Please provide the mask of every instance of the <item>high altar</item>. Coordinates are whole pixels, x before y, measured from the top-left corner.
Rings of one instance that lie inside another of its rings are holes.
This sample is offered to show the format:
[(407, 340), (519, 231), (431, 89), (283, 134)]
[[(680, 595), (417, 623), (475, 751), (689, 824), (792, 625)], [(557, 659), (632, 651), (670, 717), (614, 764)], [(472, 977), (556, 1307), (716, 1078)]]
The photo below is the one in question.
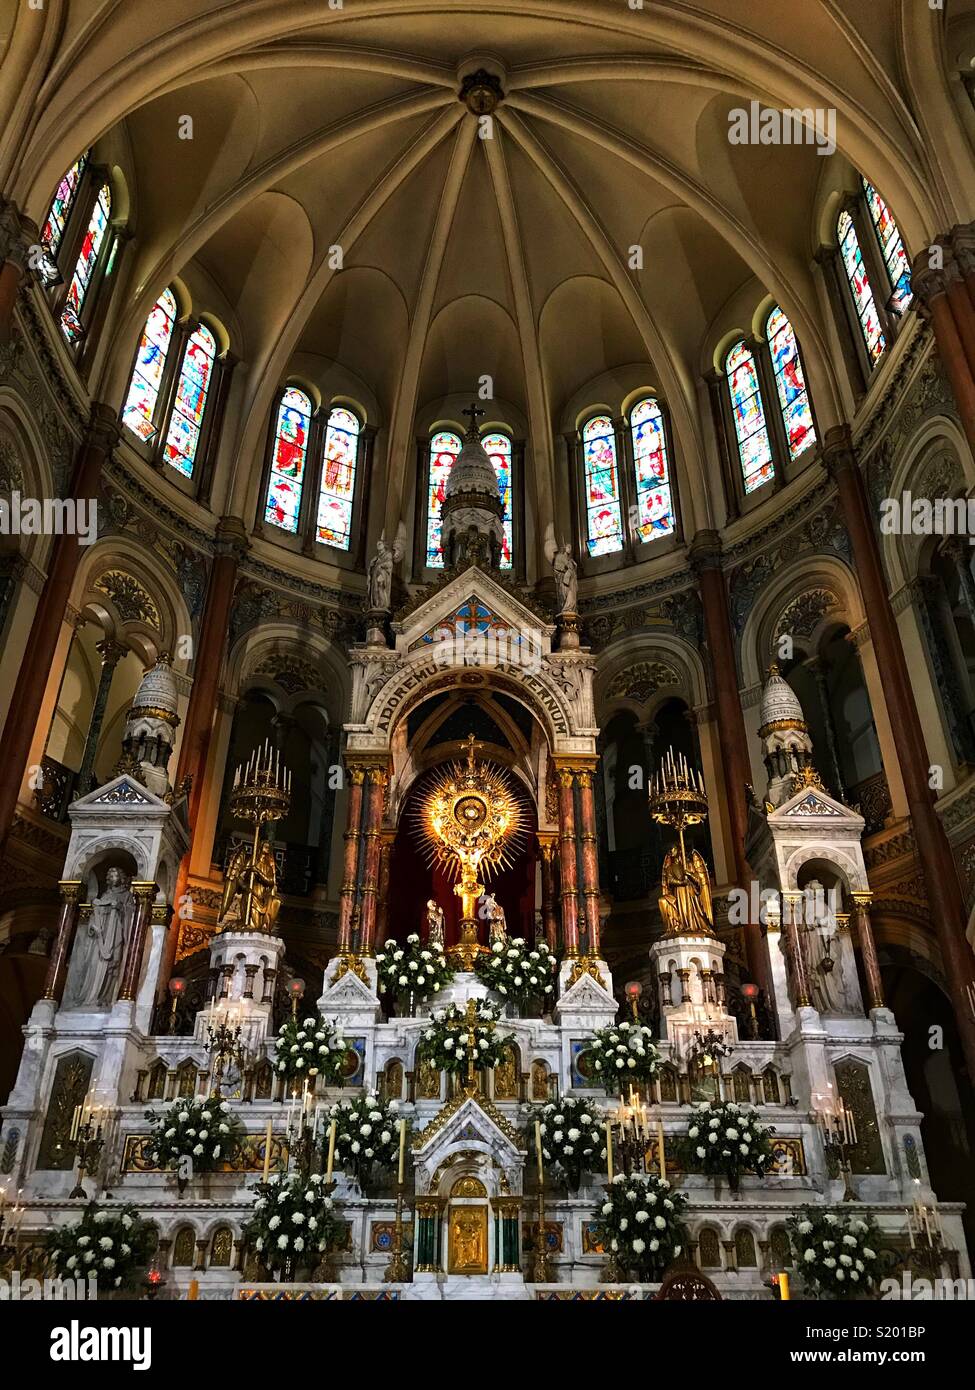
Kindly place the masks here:
[[(615, 1107), (586, 1060), (590, 1036), (638, 1006), (639, 982), (621, 1007), (603, 949), (593, 776), (598, 764), (591, 655), (579, 643), (574, 576), (556, 554), (556, 621), (503, 579), (497, 565), (497, 487), (474, 429), (450, 476), (443, 539), (452, 563), (440, 584), (391, 615), (386, 552), (377, 556), (367, 641), (352, 652), (352, 700), (345, 728), (347, 819), (337, 948), (325, 972), (317, 1007), (349, 1040), (347, 1086), (305, 1098), (310, 1107), (374, 1086), (409, 1124), (406, 1184), (365, 1195), (344, 1175), (334, 1190), (347, 1233), (329, 1268), (303, 1290), (311, 1297), (489, 1298), (645, 1296), (646, 1290), (607, 1281), (607, 1257), (596, 1228), (604, 1178), (585, 1177), (578, 1191), (539, 1182), (526, 1107), (570, 1095), (587, 1100), (602, 1124)], [(259, 1262), (236, 1242), (260, 1175), (289, 1166), (293, 1100), (276, 1077), (275, 982), (286, 961), (268, 827), (288, 804), (288, 772), (266, 751), (241, 770), (231, 796), (252, 837), (227, 866), (219, 929), (210, 940), (211, 994), (190, 1037), (160, 1031), (158, 1007), (180, 861), (188, 842), (184, 800), (166, 774), (176, 705), (173, 674), (164, 659), (148, 673), (130, 711), (119, 774), (72, 805), (61, 914), (44, 997), (32, 1012), (18, 1081), (4, 1110), (5, 1168), (17, 1193), (17, 1246), (79, 1212), (72, 1111), (97, 1106), (102, 1149), (82, 1181), (107, 1204), (131, 1200), (159, 1225), (161, 1266), (170, 1288), (216, 1298), (262, 1295)], [(663, 933), (651, 944), (642, 987), (663, 1062), (644, 1097), (655, 1118), (638, 1163), (668, 1174), (690, 1197), (688, 1253), (724, 1297), (765, 1298), (769, 1270), (788, 1261), (784, 1222), (799, 1207), (853, 1195), (896, 1240), (903, 1234), (904, 1209), (917, 1199), (936, 1208), (892, 1013), (885, 1008), (872, 940), (860, 816), (825, 793), (811, 764), (811, 745), (796, 697), (773, 669), (763, 692), (761, 735), (769, 780), (765, 801), (751, 806), (750, 861), (772, 895), (759, 926), (771, 982), (762, 1029), (753, 1006), (747, 1028), (729, 1011), (730, 984), (742, 982), (734, 921), (716, 921), (708, 863), (685, 833), (707, 818), (708, 790), (694, 768), (665, 761), (648, 792), (648, 812), (673, 834), (659, 895)], [(540, 936), (560, 957), (555, 1001), (524, 1018), (502, 1003), (513, 1042), (494, 1071), (447, 1076), (422, 1055), (432, 1011), (452, 1002), (468, 1018), (492, 992), (471, 967), (495, 936), (505, 941), (504, 913), (478, 910), (504, 856), (530, 856)], [(146, 1159), (147, 1105), (208, 1092), (216, 1078), (247, 1133), (235, 1165), (192, 1180), (185, 1192)], [(775, 1131), (775, 1169), (732, 1193), (711, 1178), (680, 1172), (676, 1139), (686, 1131), (694, 1099), (748, 1102)], [(439, 763), (416, 761), (411, 736), (433, 699), (458, 690), (475, 708), (487, 692), (508, 699), (523, 736), (515, 752), (467, 737), (444, 743)], [(452, 982), (402, 1015), (377, 993), (377, 945), (421, 929), (440, 932), (445, 915)], [(425, 840), (456, 882), (427, 906), (401, 892), (394, 846), (418, 804), (426, 808)], [(856, 1112), (859, 1135), (852, 1153), (825, 1146), (823, 1118), (837, 1102)], [(833, 932), (810, 930), (802, 909), (811, 886), (840, 894)], [(950, 1258), (966, 1273), (959, 1207), (948, 1202), (939, 1208)], [(237, 1029), (239, 1066), (214, 1068), (214, 1035), (222, 1026)]]

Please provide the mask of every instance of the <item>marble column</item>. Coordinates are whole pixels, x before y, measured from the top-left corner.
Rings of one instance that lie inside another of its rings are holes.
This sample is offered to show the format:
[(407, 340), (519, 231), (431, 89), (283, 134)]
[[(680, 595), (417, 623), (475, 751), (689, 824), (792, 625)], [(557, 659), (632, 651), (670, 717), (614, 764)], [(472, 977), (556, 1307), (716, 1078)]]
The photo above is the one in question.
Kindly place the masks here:
[(868, 1009), (885, 1008), (885, 1003), (882, 980), (870, 918), (869, 905), (873, 893), (853, 893), (854, 920), (867, 983), (868, 995)]
[[(698, 532), (689, 550), (689, 559), (697, 579), (702, 603), (715, 699), (715, 704), (732, 836), (737, 884), (753, 899), (750, 889), (754, 876), (744, 851), (749, 822), (745, 788), (751, 783), (751, 769), (737, 677), (737, 667), (726, 581), (721, 564), (721, 539), (716, 532)], [(769, 1006), (773, 997), (767, 948), (760, 921), (747, 921), (743, 928), (747, 969), (752, 980), (759, 985)]]
[(568, 956), (577, 956), (579, 952), (578, 917), (578, 885), (574, 790), (574, 771), (570, 768), (558, 767), (559, 787), (559, 808), (560, 820), (562, 939), (564, 953)]
[(928, 263), (928, 253), (924, 252), (913, 262), (912, 285), (919, 313), (930, 321), (939, 353), (951, 386), (963, 428), (970, 447), (975, 453), (975, 378), (949, 297), (949, 284), (954, 285), (959, 272), (953, 262), (942, 270), (932, 270)]
[(541, 865), (541, 900), (542, 920), (546, 943), (551, 951), (556, 952), (558, 944), (558, 923), (556, 907), (556, 885), (555, 872), (556, 838), (552, 836), (539, 834), (538, 841)]
[(77, 793), (83, 796), (90, 790), (93, 778), (94, 764), (113, 677), (118, 663), (126, 653), (126, 647), (106, 637), (95, 645), (102, 659), (102, 665), (83, 753), (82, 762), (77, 781)]
[(376, 922), (374, 941), (384, 942), (388, 934), (389, 900), (389, 888), (394, 837), (392, 831), (382, 831), (380, 837), (380, 850), (377, 899)]
[(348, 784), (347, 827), (344, 836), (345, 849), (343, 868), (343, 879), (340, 897), (338, 936), (338, 949), (341, 954), (350, 954), (352, 946), (352, 924), (357, 895), (357, 879), (360, 833), (363, 799), (363, 788), (366, 772), (364, 767), (350, 766), (347, 771)]
[(131, 890), (136, 900), (136, 913), (130, 936), (126, 947), (118, 996), (119, 1000), (135, 1001), (139, 988), (146, 941), (153, 906), (158, 890), (155, 882), (135, 881), (131, 883)]
[(584, 769), (578, 772), (582, 878), (583, 918), (585, 925), (585, 955), (597, 958), (600, 954), (599, 886), (598, 858), (593, 781), (594, 769)]
[(812, 1006), (812, 998), (801, 924), (797, 920), (801, 895), (785, 894), (785, 930), (793, 990), (793, 1005), (795, 1009)]
[(952, 561), (957, 572), (962, 599), (973, 627), (975, 629), (975, 576), (972, 571), (971, 564), (973, 551), (968, 539), (960, 535), (945, 538), (943, 549)]
[[(51, 671), (53, 666), (62, 624), (83, 549), (76, 534), (56, 536), (48, 560), (47, 575), (24, 650), (0, 744), (0, 854), (9, 835)], [(100, 401), (92, 404), (89, 422), (76, 461), (69, 497), (87, 510), (97, 496), (102, 465), (117, 444), (119, 427), (116, 410)]]
[(842, 800), (846, 797), (839, 757), (835, 726), (828, 687), (825, 663), (819, 658), (806, 663), (814, 678), (819, 698), (828, 750), (838, 797)]
[(384, 802), (388, 779), (387, 769), (380, 767), (370, 767), (367, 774), (369, 787), (366, 802), (366, 820), (363, 838), (365, 842), (364, 853), (361, 920), (359, 954), (369, 958), (374, 954), (374, 945), (381, 848), (380, 844)]
[(49, 960), (42, 999), (61, 1001), (78, 917), (83, 885), (81, 881), (66, 880), (59, 883), (62, 904), (56, 937)]
[(975, 974), (972, 955), (965, 937), (967, 911), (949, 841), (936, 811), (929, 784), (928, 754), (900, 638), (890, 601), (863, 477), (857, 464), (848, 427), (838, 427), (827, 432), (823, 456), (825, 464), (836, 482), (850, 538), (859, 582), (892, 725), (897, 731), (896, 746), (931, 916), (940, 947), (943, 969), (970, 1073), (975, 1077), (975, 1027), (965, 990)]

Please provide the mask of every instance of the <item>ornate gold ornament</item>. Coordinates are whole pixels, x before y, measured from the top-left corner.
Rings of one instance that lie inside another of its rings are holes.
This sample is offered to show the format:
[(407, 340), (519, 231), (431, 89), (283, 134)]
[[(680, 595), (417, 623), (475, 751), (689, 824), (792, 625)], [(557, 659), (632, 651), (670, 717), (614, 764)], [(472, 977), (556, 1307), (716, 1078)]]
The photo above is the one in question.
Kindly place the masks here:
[[(290, 773), (281, 770), (279, 757), (266, 742), (263, 749), (253, 755), (245, 768), (238, 767), (230, 800), (230, 808), (233, 815), (254, 825), (253, 843), (249, 848), (241, 845), (234, 852), (227, 867), (219, 917), (219, 931), (229, 929), (273, 933), (281, 901), (277, 888), (277, 873), (273, 850), (269, 841), (261, 838), (261, 826), (285, 817), (290, 807)], [(234, 915), (227, 919), (236, 900), (239, 904)]]
[(578, 956), (572, 960), (567, 985), (570, 988), (584, 976), (589, 975), (599, 984), (605, 988), (606, 983), (598, 968), (598, 962), (595, 958), (587, 956)]
[(708, 815), (708, 803), (702, 777), (690, 769), (682, 755), (675, 758), (671, 749), (651, 784), (650, 809), (652, 820), (677, 830), (678, 844), (669, 850), (664, 860), (659, 905), (666, 934), (678, 936), (714, 936), (714, 923), (710, 877), (706, 862), (697, 850), (687, 853), (683, 834), (687, 827), (702, 823)]
[(368, 986), (369, 982), (367, 972), (362, 960), (356, 955), (352, 953), (342, 953), (333, 978), (333, 984), (350, 972)]
[(420, 828), (432, 862), (438, 863), (459, 880), (453, 889), (463, 902), (459, 942), (446, 952), (452, 964), (460, 970), (471, 971), (477, 956), (488, 949), (477, 941), (476, 903), (485, 891), (484, 879), (510, 862), (511, 851), (523, 828), (520, 805), (506, 773), (485, 762), (476, 763), (474, 734), (469, 735), (467, 764), (454, 763), (441, 773), (425, 797), (419, 812)]

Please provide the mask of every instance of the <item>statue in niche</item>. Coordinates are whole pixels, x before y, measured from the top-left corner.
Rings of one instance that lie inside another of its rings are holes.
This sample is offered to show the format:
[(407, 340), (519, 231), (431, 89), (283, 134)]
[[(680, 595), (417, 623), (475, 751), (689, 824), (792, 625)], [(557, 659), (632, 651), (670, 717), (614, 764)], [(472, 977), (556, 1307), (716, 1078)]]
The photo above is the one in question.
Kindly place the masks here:
[(545, 546), (545, 554), (553, 569), (558, 601), (558, 613), (576, 613), (578, 583), (576, 563), (573, 558), (569, 544), (558, 545), (555, 538), (554, 527), (550, 524), (546, 533)]
[(658, 902), (665, 931), (668, 935), (713, 935), (713, 913), (709, 872), (701, 854), (696, 850), (689, 855), (681, 855), (682, 847), (674, 846), (668, 852), (664, 860), (662, 875), (662, 892)]
[(64, 1008), (110, 1008), (114, 1002), (122, 966), (124, 951), (135, 917), (136, 903), (129, 886), (130, 881), (120, 868), (112, 867), (107, 872), (105, 890), (93, 899), (91, 916), (76, 941), (64, 998)]
[(805, 887), (802, 900), (803, 924), (807, 940), (814, 1006), (822, 1013), (861, 1013), (859, 1000), (849, 990), (844, 967), (842, 939), (837, 930), (838, 925), (835, 910), (835, 890), (827, 891), (818, 880), (812, 879)]
[(497, 902), (493, 893), (486, 893), (482, 900), (481, 915), (489, 923), (489, 944), (492, 948), (498, 943), (501, 947), (506, 946), (508, 941), (505, 912), (503, 907)]
[(427, 902), (427, 936), (428, 944), (443, 949), (444, 945), (444, 911), (432, 897)]

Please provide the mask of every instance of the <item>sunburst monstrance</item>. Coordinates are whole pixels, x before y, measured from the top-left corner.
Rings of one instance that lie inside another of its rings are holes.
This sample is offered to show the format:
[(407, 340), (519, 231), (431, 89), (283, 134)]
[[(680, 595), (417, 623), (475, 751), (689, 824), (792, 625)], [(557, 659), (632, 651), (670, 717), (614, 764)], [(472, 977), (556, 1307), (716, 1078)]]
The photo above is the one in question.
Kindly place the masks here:
[(511, 861), (511, 852), (522, 828), (521, 807), (506, 773), (490, 764), (476, 761), (474, 734), (469, 735), (467, 763), (454, 763), (442, 772), (426, 794), (420, 810), (420, 828), (432, 861), (438, 863), (459, 880), (453, 889), (463, 902), (459, 941), (447, 954), (458, 968), (471, 971), (476, 956), (487, 949), (477, 941), (476, 901), (485, 891), (484, 880)]

